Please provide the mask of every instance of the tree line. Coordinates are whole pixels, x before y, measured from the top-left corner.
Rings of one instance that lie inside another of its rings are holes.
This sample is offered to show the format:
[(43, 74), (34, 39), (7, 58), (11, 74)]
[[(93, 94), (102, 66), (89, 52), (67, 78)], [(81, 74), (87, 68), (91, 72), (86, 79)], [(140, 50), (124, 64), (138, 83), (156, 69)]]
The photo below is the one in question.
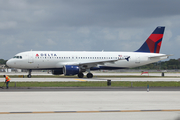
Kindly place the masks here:
[(180, 69), (180, 58), (178, 59), (171, 59), (168, 61), (161, 61), (154, 63), (149, 64), (142, 66), (134, 68), (135, 69), (146, 69), (148, 70), (153, 69), (162, 70), (166, 70), (170, 69), (168, 70), (173, 69)]
[(6, 64), (7, 60), (1, 59), (0, 60), (0, 65)]

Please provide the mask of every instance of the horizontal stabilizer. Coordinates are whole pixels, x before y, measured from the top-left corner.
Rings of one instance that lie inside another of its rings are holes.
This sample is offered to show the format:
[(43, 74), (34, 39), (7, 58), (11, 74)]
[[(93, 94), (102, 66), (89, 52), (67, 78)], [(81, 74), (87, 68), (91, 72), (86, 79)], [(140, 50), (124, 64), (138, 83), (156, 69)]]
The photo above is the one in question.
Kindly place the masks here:
[(165, 57), (169, 58), (167, 57), (172, 56), (174, 55), (162, 55), (160, 56), (151, 56), (148, 58), (156, 58)]

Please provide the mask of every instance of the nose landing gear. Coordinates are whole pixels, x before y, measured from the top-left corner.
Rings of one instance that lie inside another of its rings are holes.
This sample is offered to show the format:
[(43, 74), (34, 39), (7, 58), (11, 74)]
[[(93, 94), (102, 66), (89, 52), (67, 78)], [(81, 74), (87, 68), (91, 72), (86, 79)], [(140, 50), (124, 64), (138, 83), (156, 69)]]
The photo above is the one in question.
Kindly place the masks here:
[(32, 70), (30, 68), (29, 73), (27, 76), (29, 78), (31, 78), (31, 74)]

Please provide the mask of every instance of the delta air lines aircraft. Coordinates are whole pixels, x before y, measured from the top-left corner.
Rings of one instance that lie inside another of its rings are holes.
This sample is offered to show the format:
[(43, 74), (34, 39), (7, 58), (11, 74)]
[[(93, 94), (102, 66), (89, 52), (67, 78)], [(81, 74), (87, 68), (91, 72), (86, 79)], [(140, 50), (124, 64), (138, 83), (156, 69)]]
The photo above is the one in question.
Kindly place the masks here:
[(133, 52), (108, 52), (100, 51), (102, 52), (86, 51), (77, 51), (79, 52), (71, 51), (32, 51), (22, 52), (17, 54), (6, 63), (9, 67), (21, 69), (25, 69), (29, 70), (28, 78), (29, 77), (30, 79), (31, 75), (31, 71), (34, 70), (52, 70), (52, 74), (57, 75), (63, 74), (66, 75), (78, 75), (79, 78), (83, 78), (84, 76), (83, 72), (88, 72), (86, 76), (88, 77), (86, 78), (93, 78), (93, 74), (89, 71), (94, 70), (102, 70), (100, 69), (107, 70), (120, 69), (131, 68), (140, 66), (159, 61), (165, 59), (169, 57), (169, 55), (159, 53), (162, 41), (164, 31), (165, 27), (158, 26), (153, 32), (139, 49)]

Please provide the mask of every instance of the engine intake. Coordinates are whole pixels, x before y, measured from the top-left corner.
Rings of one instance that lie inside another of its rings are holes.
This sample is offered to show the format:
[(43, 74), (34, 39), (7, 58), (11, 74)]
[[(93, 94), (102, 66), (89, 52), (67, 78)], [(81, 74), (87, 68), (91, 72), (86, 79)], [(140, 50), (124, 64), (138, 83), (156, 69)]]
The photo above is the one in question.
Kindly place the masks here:
[(74, 75), (78, 74), (80, 70), (78, 66), (70, 65), (66, 65), (63, 67), (63, 71), (64, 75)]

